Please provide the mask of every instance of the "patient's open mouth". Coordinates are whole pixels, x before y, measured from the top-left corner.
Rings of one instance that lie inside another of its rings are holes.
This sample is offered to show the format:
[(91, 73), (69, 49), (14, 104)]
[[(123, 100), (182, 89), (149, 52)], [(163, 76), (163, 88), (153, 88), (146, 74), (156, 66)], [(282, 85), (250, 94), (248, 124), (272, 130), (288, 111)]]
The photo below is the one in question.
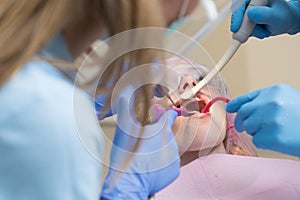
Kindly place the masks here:
[(182, 103), (181, 107), (186, 109), (188, 112), (192, 112), (190, 111), (201, 113), (201, 112), (205, 107), (210, 100), (207, 96), (200, 93), (198, 93), (192, 100), (188, 100), (188, 101)]
[[(153, 116), (159, 113), (161, 109), (170, 110), (176, 111), (178, 114), (178, 116), (189, 117), (193, 116), (196, 117), (205, 117), (209, 115), (210, 113), (208, 108), (207, 110), (208, 104), (209, 104), (211, 100), (207, 94), (200, 92), (198, 92), (194, 97), (193, 99), (189, 100), (180, 100), (176, 101), (172, 100), (175, 98), (176, 99), (174, 94), (166, 95), (164, 101), (157, 101), (153, 104), (152, 108), (152, 112), (151, 110)], [(206, 108), (207, 112), (203, 112)], [(160, 109), (158, 108), (161, 107)]]
[(184, 108), (188, 111), (196, 111), (200, 113), (203, 108), (205, 107), (206, 103), (201, 99), (195, 99), (193, 100), (185, 103), (181, 106)]

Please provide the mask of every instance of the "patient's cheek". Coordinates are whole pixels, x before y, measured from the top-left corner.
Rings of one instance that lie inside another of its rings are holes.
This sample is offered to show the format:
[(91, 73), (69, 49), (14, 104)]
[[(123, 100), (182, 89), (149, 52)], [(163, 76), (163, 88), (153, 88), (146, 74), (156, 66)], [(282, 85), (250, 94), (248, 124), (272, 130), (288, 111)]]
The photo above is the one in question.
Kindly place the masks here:
[(193, 125), (194, 121), (186, 117), (180, 117), (182, 116), (178, 117), (177, 117), (173, 124), (172, 129), (174, 135), (179, 149), (179, 153), (181, 154), (187, 151), (189, 151), (190, 147), (193, 146), (197, 137), (196, 132), (194, 131), (198, 130), (194, 128)]
[(206, 126), (209, 125), (210, 118), (207, 118), (202, 121), (204, 123), (199, 123), (199, 119), (197, 118), (183, 117), (177, 117), (173, 125), (172, 130), (179, 148), (179, 152), (182, 153), (189, 151), (200, 150), (203, 145), (207, 131), (208, 127)]

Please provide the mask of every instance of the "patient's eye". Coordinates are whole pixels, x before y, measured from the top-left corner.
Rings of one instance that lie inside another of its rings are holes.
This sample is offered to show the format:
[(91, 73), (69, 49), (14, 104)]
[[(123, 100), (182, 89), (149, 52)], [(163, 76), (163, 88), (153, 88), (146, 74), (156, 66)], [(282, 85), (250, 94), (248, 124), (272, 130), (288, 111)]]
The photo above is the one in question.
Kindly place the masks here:
[(183, 87), (184, 91), (189, 85), (188, 82), (187, 84), (186, 82)]
[(201, 75), (202, 76), (200, 76), (195, 80), (198, 82), (199, 82), (205, 77)]

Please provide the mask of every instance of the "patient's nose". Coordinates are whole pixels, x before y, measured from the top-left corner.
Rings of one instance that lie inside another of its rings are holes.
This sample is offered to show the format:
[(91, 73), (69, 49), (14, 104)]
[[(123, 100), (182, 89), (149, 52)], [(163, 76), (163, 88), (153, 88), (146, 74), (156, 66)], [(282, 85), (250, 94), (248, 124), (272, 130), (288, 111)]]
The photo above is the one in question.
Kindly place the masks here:
[(185, 90), (190, 89), (195, 86), (196, 86), (197, 82), (192, 76), (185, 76), (181, 79), (178, 89), (178, 91), (180, 94), (184, 92)]

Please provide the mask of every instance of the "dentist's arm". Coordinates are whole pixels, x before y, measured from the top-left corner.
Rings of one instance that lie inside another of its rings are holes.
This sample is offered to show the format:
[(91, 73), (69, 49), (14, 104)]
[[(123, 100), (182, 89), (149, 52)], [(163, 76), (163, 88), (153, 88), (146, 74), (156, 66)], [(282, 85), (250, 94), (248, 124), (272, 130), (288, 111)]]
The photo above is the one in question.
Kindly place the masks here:
[[(128, 95), (132, 89), (129, 86), (125, 91), (120, 94), (116, 111), (118, 115), (116, 131), (111, 152), (110, 168), (103, 187), (101, 195), (101, 199), (116, 200), (147, 200), (151, 196), (171, 183), (179, 175), (180, 161), (176, 142), (172, 132), (172, 126), (177, 114), (173, 111), (169, 111), (162, 115), (156, 123), (145, 126), (142, 128), (140, 124), (134, 121), (134, 113), (131, 107), (130, 96)], [(135, 146), (138, 139), (140, 143), (137, 147)]]
[[(254, 36), (261, 39), (264, 38), (285, 33), (291, 34), (295, 34), (300, 32), (300, 8), (299, 4), (297, 0), (292, 0), (288, 1), (284, 0), (269, 0), (268, 6), (258, 6), (250, 8), (246, 14), (247, 14), (250, 20), (257, 24), (252, 32), (252, 36)], [(237, 32), (241, 25), (246, 6), (249, 2), (249, 0), (246, 0), (245, 3), (232, 14), (231, 25), (231, 32)]]
[(300, 113), (300, 109), (299, 105), (300, 101), (300, 92), (297, 90), (287, 85), (278, 85), (254, 91), (234, 99), (227, 104), (226, 108), (227, 112), (233, 113), (236, 112), (237, 114), (235, 121), (235, 128), (240, 132), (244, 131), (253, 136), (253, 143), (259, 148), (267, 149), (276, 151), (300, 157), (300, 131), (299, 127)]

